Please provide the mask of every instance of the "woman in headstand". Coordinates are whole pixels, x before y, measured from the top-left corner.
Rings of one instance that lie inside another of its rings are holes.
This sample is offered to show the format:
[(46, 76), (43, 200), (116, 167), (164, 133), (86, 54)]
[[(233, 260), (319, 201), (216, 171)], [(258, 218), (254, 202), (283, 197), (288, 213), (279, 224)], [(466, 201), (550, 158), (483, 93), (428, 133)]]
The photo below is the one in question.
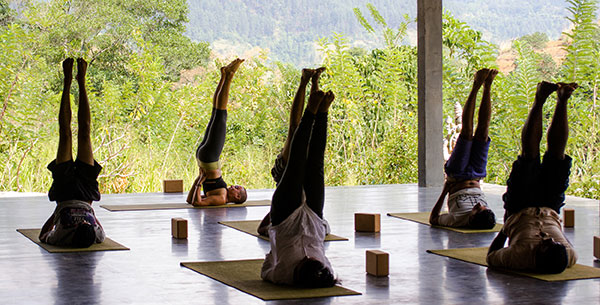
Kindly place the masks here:
[(78, 134), (78, 143), (77, 158), (73, 162), (72, 149), (70, 91), (72, 79), (73, 58), (69, 58), (63, 61), (64, 85), (59, 112), (59, 144), (56, 158), (48, 165), (48, 169), (52, 172), (53, 182), (48, 194), (50, 201), (56, 201), (57, 205), (53, 213), (43, 226), (39, 236), (40, 241), (53, 245), (79, 247), (90, 247), (94, 242), (99, 243), (104, 242), (105, 234), (101, 225), (95, 215), (92, 205), (92, 201), (100, 201), (100, 195), (97, 178), (102, 168), (94, 159), (90, 135), (90, 112), (88, 99), (85, 86), (85, 76), (88, 64), (81, 58), (77, 59), (77, 72), (76, 79), (79, 85)]
[(266, 256), (262, 269), (261, 276), (264, 280), (275, 283), (308, 287), (331, 287), (337, 283), (329, 260), (325, 257), (324, 240), (328, 226), (323, 217), (324, 193), (324, 153), (326, 145), (328, 109), (335, 97), (331, 90), (326, 94), (321, 91), (316, 91), (310, 95), (307, 107), (291, 141), (288, 161), (280, 181), (273, 195), (270, 214), (271, 224), (269, 231), (271, 250)]
[(227, 107), (230, 85), (236, 71), (244, 60), (237, 58), (228, 65), (221, 68), (221, 77), (218, 85), (213, 97), (213, 107), (211, 117), (205, 131), (204, 137), (196, 152), (196, 157), (199, 168), (199, 174), (187, 196), (187, 202), (195, 206), (223, 205), (230, 202), (237, 203), (242, 203), (246, 201), (247, 197), (246, 189), (242, 186), (236, 185), (228, 187), (222, 177), (221, 165), (219, 159), (224, 146), (226, 129), (227, 111)]
[[(304, 108), (306, 87), (311, 80), (311, 94), (319, 90), (319, 86), (318, 82), (321, 74), (327, 68), (323, 67), (315, 69), (303, 69), (299, 87), (294, 97), (290, 113), (290, 119), (287, 137), (281, 152), (276, 157), (273, 168), (271, 170), (271, 174), (276, 184), (277, 185), (281, 179), (289, 158), (291, 141), (296, 130), (300, 122)], [(268, 227), (270, 223), (270, 212), (263, 219), (259, 225), (257, 232), (261, 235), (268, 237)]]

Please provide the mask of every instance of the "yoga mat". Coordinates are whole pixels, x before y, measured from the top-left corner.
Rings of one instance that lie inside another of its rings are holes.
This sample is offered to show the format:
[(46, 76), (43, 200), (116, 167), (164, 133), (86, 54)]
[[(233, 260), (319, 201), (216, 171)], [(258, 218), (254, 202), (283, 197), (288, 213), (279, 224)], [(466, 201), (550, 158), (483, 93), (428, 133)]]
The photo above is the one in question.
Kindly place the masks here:
[[(262, 236), (257, 233), (257, 229), (261, 221), (262, 220), (245, 220), (243, 221), (221, 221), (218, 223), (232, 228), (254, 236), (268, 241), (269, 239), (268, 237)], [(332, 234), (327, 234), (324, 241), (347, 241), (348, 239), (343, 237)]]
[(189, 204), (185, 203), (167, 203), (145, 204), (112, 205), (108, 204), (104, 205), (104, 204), (99, 206), (112, 212), (119, 211), (128, 211), (151, 210), (178, 209), (193, 209), (216, 208), (234, 208), (256, 206), (270, 206), (270, 200), (255, 200), (253, 201), (247, 201), (241, 204), (234, 204), (232, 203), (223, 205), (213, 206), (203, 206), (195, 207)]
[(227, 285), (266, 301), (267, 300), (297, 299), (323, 297), (351, 295), (360, 295), (361, 293), (338, 286), (327, 288), (300, 288), (283, 285), (278, 285), (262, 280), (260, 275), (263, 262), (263, 259), (253, 259), (249, 260), (218, 261), (208, 262), (182, 262), (181, 265)]
[(412, 221), (430, 226), (436, 228), (444, 229), (457, 232), (464, 233), (481, 233), (498, 232), (502, 229), (503, 224), (496, 223), (495, 227), (491, 229), (486, 229), (484, 230), (480, 229), (458, 228), (449, 227), (441, 226), (432, 226), (429, 222), (430, 212), (420, 212), (416, 213), (389, 213), (386, 215), (398, 218)]
[[(530, 277), (549, 282), (585, 279), (600, 278), (600, 268), (596, 268), (578, 264), (576, 264), (559, 274), (542, 274), (526, 272), (522, 272), (505, 269), (495, 269), (510, 273), (518, 274), (523, 276)], [(477, 264), (483, 266), (487, 266), (486, 259), (488, 247), (482, 247), (480, 248), (466, 248), (437, 250), (427, 250), (427, 252), (443, 256), (452, 258), (471, 263)]]
[(105, 239), (102, 243), (95, 243), (87, 248), (77, 248), (63, 247), (52, 245), (47, 244), (40, 241), (38, 237), (41, 229), (17, 229), (17, 231), (49, 252), (54, 253), (82, 252), (100, 251), (119, 250), (131, 250), (107, 237)]

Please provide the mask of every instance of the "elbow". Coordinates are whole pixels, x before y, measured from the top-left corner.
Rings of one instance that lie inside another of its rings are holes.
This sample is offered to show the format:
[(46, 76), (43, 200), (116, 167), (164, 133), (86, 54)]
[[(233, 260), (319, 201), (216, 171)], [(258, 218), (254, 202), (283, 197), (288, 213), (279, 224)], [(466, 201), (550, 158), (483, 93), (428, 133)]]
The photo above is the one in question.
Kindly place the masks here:
[(439, 225), (439, 222), (438, 217), (430, 217), (429, 219), (429, 223), (432, 225)]

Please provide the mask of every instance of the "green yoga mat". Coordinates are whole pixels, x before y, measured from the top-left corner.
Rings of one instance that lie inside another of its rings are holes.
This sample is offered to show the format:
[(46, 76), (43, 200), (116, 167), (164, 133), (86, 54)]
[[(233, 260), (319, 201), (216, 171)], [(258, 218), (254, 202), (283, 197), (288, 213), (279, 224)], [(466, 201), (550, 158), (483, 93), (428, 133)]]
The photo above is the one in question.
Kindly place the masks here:
[(152, 210), (177, 209), (194, 209), (217, 208), (237, 208), (241, 207), (262, 206), (269, 206), (271, 201), (269, 200), (255, 200), (253, 201), (247, 201), (241, 204), (234, 204), (232, 203), (223, 205), (213, 206), (202, 206), (196, 207), (186, 203), (167, 203), (145, 204), (112, 205), (108, 204), (104, 204), (99, 206), (108, 210), (112, 212), (119, 211), (129, 211)]
[[(549, 282), (585, 279), (600, 278), (600, 268), (596, 268), (583, 265), (577, 264), (566, 270), (559, 274), (543, 274), (524, 272), (515, 271), (504, 269), (497, 269), (505, 272), (517, 274)], [(487, 266), (486, 259), (488, 247), (482, 247), (480, 248), (466, 248), (437, 250), (427, 250), (427, 252), (443, 256), (452, 258), (471, 263), (477, 264), (483, 266)]]
[[(420, 212), (416, 213), (389, 213), (386, 215), (390, 216), (403, 219), (412, 221), (430, 226), (431, 226), (429, 222), (430, 212)], [(494, 228), (490, 229), (480, 230), (482, 229), (457, 228), (448, 227), (442, 226), (433, 226), (431, 227), (438, 228), (463, 233), (482, 233), (499, 232), (503, 225), (497, 223)]]
[(296, 299), (324, 297), (352, 295), (360, 295), (361, 293), (339, 286), (327, 288), (314, 288), (310, 289), (281, 285), (277, 285), (262, 280), (260, 275), (263, 262), (263, 259), (253, 259), (251, 260), (217, 261), (209, 262), (182, 262), (181, 265), (227, 285), (266, 301), (271, 300)]
[[(257, 229), (261, 221), (262, 220), (245, 220), (243, 221), (224, 221), (218, 222), (221, 224), (243, 232), (268, 241), (269, 239), (268, 237), (262, 236), (257, 233)], [(324, 241), (347, 241), (348, 239), (343, 237), (332, 234), (327, 234)]]
[(100, 251), (123, 250), (128, 250), (130, 249), (118, 243), (107, 237), (105, 239), (102, 243), (96, 243), (87, 248), (73, 248), (56, 246), (43, 243), (38, 239), (41, 229), (17, 229), (17, 231), (35, 243), (49, 252), (54, 253), (82, 252)]

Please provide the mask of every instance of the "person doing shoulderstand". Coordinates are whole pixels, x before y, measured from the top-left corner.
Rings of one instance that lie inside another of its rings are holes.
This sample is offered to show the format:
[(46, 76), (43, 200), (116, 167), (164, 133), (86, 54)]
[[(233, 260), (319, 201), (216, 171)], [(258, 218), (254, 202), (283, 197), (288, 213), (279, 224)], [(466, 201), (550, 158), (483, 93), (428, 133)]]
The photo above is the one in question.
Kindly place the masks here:
[[(498, 71), (494, 69), (482, 69), (476, 72), (472, 89), (463, 109), (462, 118), (462, 128), (455, 146), (450, 157), (445, 165), (446, 179), (442, 192), (431, 212), (429, 221), (433, 225), (452, 227), (464, 227), (476, 229), (492, 229), (495, 224), (495, 215), (488, 206), (485, 196), (480, 187), (480, 180), (486, 176), (487, 159), (490, 142), (488, 135), (491, 116), (491, 85)], [(483, 93), (478, 115), (477, 127), (473, 135), (473, 119), (477, 94), (482, 85)], [(448, 196), (448, 213), (439, 215), (447, 194)]]
[[(310, 80), (311, 82), (311, 94), (319, 90), (319, 79), (322, 72), (325, 71), (325, 67), (321, 67), (317, 69), (303, 69), (299, 86), (293, 100), (290, 112), (290, 119), (287, 137), (284, 145), (281, 151), (277, 156), (272, 169), (271, 170), (271, 174), (276, 184), (277, 185), (281, 179), (289, 158), (291, 141), (296, 130), (300, 122), (304, 108), (306, 88)], [(259, 225), (257, 231), (260, 235), (268, 237), (268, 228), (270, 224), (270, 213), (267, 213)]]
[(78, 143), (77, 158), (73, 162), (72, 149), (70, 91), (72, 77), (73, 59), (69, 58), (63, 61), (64, 85), (59, 112), (59, 142), (56, 159), (47, 166), (52, 173), (53, 181), (48, 194), (50, 201), (56, 201), (57, 205), (53, 213), (42, 227), (39, 238), (44, 243), (61, 246), (76, 247), (88, 247), (95, 243), (102, 243), (105, 238), (105, 233), (92, 208), (92, 201), (100, 201), (100, 195), (97, 178), (102, 168), (94, 159), (90, 135), (91, 122), (89, 104), (85, 84), (85, 76), (87, 69), (87, 63), (82, 59), (77, 59), (77, 73), (76, 77), (79, 87), (78, 132)]
[(195, 206), (223, 205), (230, 202), (237, 203), (242, 203), (246, 201), (247, 197), (246, 189), (243, 186), (235, 185), (228, 187), (222, 177), (221, 165), (219, 160), (225, 141), (227, 113), (227, 107), (230, 85), (236, 71), (244, 60), (238, 58), (226, 66), (221, 68), (221, 77), (213, 97), (213, 107), (210, 120), (205, 131), (204, 137), (196, 151), (196, 157), (199, 168), (199, 174), (188, 194), (186, 202)]
[[(522, 143), (521, 154), (513, 164), (507, 184), (507, 190), (503, 197), (505, 212), (505, 224), (490, 246), (487, 255), (487, 263), (491, 267), (547, 273), (560, 273), (577, 262), (577, 255), (573, 247), (564, 235), (559, 215), (565, 199), (565, 194), (568, 184), (572, 159), (565, 152), (568, 136), (567, 101), (578, 86), (574, 84), (541, 82), (538, 85), (534, 103), (522, 131), (521, 139)], [(557, 102), (554, 114), (547, 133), (547, 149), (540, 163), (540, 146), (542, 134), (542, 110), (544, 102), (555, 91), (557, 91)], [(503, 246), (508, 238), (508, 247)]]
[(327, 224), (323, 218), (324, 194), (324, 154), (326, 145), (328, 110), (334, 98), (334, 93), (317, 91), (310, 95), (306, 109), (291, 141), (289, 157), (281, 178), (273, 195), (270, 213), (269, 237), (271, 249), (265, 258), (261, 273), (263, 279), (274, 283), (310, 287), (331, 287), (337, 283), (330, 263), (325, 255), (324, 240), (327, 230)]

